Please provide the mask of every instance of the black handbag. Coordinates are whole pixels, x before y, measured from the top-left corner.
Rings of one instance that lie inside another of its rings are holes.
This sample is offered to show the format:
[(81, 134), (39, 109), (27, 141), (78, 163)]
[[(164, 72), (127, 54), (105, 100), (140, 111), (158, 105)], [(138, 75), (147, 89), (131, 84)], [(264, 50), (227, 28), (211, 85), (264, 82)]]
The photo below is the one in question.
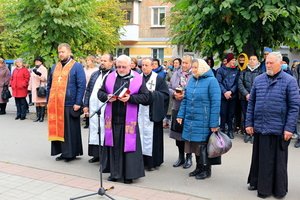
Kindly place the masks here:
[(39, 87), (36, 88), (37, 92), (37, 96), (39, 97), (43, 97), (41, 98), (46, 97), (47, 91), (46, 86), (42, 86), (41, 83), (41, 81)]
[(185, 120), (182, 120), (182, 124), (179, 124), (176, 119), (177, 119), (177, 115), (179, 111), (180, 110), (172, 110), (172, 115), (171, 126), (171, 130), (179, 133), (182, 133), (183, 129), (183, 121)]
[(213, 158), (209, 158), (208, 156), (207, 147), (207, 143), (203, 143), (205, 144), (200, 144), (199, 149), (200, 152), (199, 155), (200, 153), (199, 157), (200, 155), (199, 163), (205, 165), (221, 165), (221, 156), (220, 156)]
[(9, 90), (8, 85), (4, 85), (3, 88), (1, 95), (1, 97), (3, 100), (7, 100), (12, 97), (12, 96)]

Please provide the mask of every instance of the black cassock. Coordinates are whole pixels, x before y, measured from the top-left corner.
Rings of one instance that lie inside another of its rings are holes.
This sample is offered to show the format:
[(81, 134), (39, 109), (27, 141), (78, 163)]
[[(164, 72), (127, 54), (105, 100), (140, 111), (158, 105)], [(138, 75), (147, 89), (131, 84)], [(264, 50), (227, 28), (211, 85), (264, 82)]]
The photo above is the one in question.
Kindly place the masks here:
[[(140, 136), (138, 126), (136, 128), (137, 137), (136, 140), (136, 152), (124, 152), (125, 125), (126, 115), (126, 104), (123, 102), (118, 100), (112, 103), (112, 123), (113, 139), (114, 147), (109, 147), (110, 157), (110, 168), (111, 178), (118, 179), (136, 179), (145, 176), (143, 159)], [(138, 93), (130, 96), (129, 103), (136, 104), (147, 104), (149, 100), (149, 92), (146, 87), (144, 81)], [(126, 82), (128, 82), (128, 88), (131, 80), (123, 78), (118, 75), (115, 82), (114, 87), (114, 91), (115, 91)], [(105, 102), (107, 99), (107, 93), (105, 87), (106, 79), (98, 93), (98, 97), (100, 101)], [(112, 82), (108, 84), (113, 84)]]
[(80, 117), (79, 115), (75, 117), (72, 114), (73, 107), (69, 106), (65, 106), (64, 113), (64, 137), (65, 141), (64, 142), (58, 141), (52, 141), (51, 144), (51, 154), (52, 156), (57, 155), (61, 153), (62, 158), (73, 158), (77, 156), (83, 155), (82, 140), (81, 136)]
[[(150, 106), (149, 111), (149, 115), (150, 121), (154, 122), (153, 133), (152, 156), (150, 156), (144, 155), (144, 164), (149, 170), (156, 167), (160, 166), (164, 161), (164, 150), (163, 145), (164, 147), (163, 126), (163, 120), (168, 110), (169, 100), (169, 90), (167, 85), (165, 81), (161, 77), (157, 76), (155, 90), (152, 92), (150, 92), (149, 104)], [(146, 83), (149, 81), (151, 74), (147, 76), (144, 75), (144, 79)]]
[(288, 148), (290, 141), (285, 141), (282, 136), (274, 135), (270, 135), (254, 134), (254, 138), (252, 154), (252, 158), (248, 182), (252, 186), (257, 187), (257, 189), (260, 194), (266, 195), (285, 196), (288, 191), (288, 179), (287, 172), (288, 152)]

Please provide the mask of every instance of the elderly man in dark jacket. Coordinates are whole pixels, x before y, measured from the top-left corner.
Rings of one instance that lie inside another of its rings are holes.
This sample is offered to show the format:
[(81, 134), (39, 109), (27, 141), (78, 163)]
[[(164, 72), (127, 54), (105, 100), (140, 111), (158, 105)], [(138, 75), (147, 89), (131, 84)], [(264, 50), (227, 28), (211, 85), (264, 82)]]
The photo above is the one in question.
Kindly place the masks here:
[(257, 190), (258, 197), (263, 198), (273, 195), (277, 198), (283, 198), (287, 194), (288, 188), (287, 167), (288, 151), (288, 147), (291, 138), (295, 130), (298, 116), (300, 97), (296, 80), (291, 76), (281, 70), (282, 55), (278, 52), (271, 52), (266, 59), (266, 73), (259, 75), (255, 80), (250, 95), (246, 118), (246, 129), (247, 133), (254, 136), (254, 140), (252, 156), (252, 161), (248, 181), (249, 185), (248, 190)]

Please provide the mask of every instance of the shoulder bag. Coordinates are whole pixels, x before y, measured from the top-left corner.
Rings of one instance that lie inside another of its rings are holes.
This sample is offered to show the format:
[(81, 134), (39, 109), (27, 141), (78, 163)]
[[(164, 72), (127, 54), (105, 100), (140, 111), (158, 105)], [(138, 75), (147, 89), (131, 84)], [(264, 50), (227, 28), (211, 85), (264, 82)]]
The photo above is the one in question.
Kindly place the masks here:
[(39, 97), (43, 97), (41, 98), (46, 97), (46, 95), (47, 91), (46, 86), (42, 86), (41, 84), (41, 80), (40, 83), (39, 87), (36, 88), (37, 92), (37, 96)]
[(6, 101), (7, 100), (12, 97), (12, 96), (9, 90), (8, 85), (4, 85), (3, 88), (1, 95), (1, 98)]

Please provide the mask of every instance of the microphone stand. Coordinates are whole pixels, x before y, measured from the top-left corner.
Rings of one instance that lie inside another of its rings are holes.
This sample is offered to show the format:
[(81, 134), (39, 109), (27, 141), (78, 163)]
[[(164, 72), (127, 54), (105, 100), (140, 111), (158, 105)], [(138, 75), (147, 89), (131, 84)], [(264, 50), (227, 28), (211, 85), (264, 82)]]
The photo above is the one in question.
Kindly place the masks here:
[(90, 118), (92, 118), (96, 113), (98, 116), (98, 127), (99, 145), (99, 164), (100, 182), (100, 187), (98, 190), (98, 192), (85, 195), (73, 198), (70, 198), (70, 200), (74, 200), (92, 196), (96, 195), (105, 196), (110, 199), (115, 200), (115, 199), (110, 196), (107, 193), (106, 195), (106, 191), (113, 189), (114, 189), (114, 186), (109, 187), (111, 188), (105, 189), (103, 186), (102, 167), (103, 169), (102, 163), (103, 155), (103, 151), (101, 145), (101, 133), (100, 122), (101, 110), (108, 102), (111, 98), (112, 98), (125, 87), (128, 83), (129, 82), (124, 82), (119, 89), (115, 91), (112, 96), (107, 99), (100, 107), (97, 111), (91, 114)]

